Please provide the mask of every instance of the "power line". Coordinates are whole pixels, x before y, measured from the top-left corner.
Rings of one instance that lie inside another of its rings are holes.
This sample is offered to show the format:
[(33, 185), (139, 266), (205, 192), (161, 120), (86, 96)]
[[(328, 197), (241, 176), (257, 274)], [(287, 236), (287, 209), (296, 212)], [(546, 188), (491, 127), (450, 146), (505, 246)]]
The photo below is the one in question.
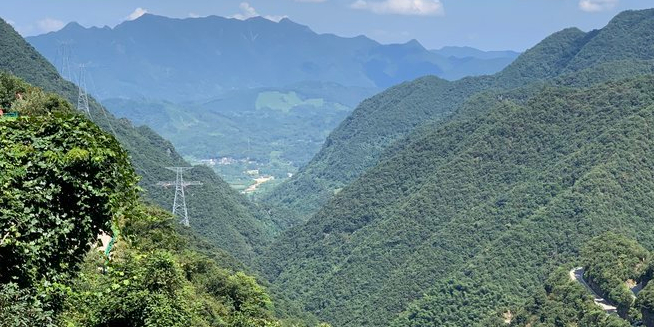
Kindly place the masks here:
[[(120, 139), (119, 135), (116, 131), (112, 124), (106, 109), (101, 103), (96, 100), (97, 107), (101, 112), (105, 119), (105, 121), (112, 133), (115, 137)], [(91, 96), (98, 96), (97, 88), (93, 78), (93, 74), (87, 72), (85, 75), (87, 76), (90, 82), (91, 88), (90, 86)], [(141, 171), (144, 174), (153, 179), (157, 179), (149, 173), (143, 166), (139, 164), (137, 160), (131, 160), (132, 164), (134, 165), (136, 169)], [(132, 129), (137, 129), (132, 125), (131, 125)], [(123, 142), (127, 142), (126, 140), (122, 140)]]
[(166, 169), (176, 172), (176, 179), (174, 182), (170, 181), (163, 181), (156, 184), (164, 187), (175, 186), (175, 193), (172, 211), (172, 214), (181, 218), (180, 224), (181, 223), (186, 226), (190, 226), (187, 207), (185, 197), (185, 193), (184, 191), (185, 187), (193, 185), (202, 185), (202, 183), (198, 181), (191, 181), (187, 182), (183, 180), (183, 172), (191, 169), (194, 167), (166, 167)]

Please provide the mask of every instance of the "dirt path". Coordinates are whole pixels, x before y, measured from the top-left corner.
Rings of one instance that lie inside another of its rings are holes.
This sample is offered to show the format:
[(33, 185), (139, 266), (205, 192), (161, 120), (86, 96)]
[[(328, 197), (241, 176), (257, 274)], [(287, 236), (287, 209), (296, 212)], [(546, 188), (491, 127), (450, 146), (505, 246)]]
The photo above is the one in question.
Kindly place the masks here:
[(581, 284), (593, 295), (593, 299), (595, 303), (602, 308), (605, 312), (609, 314), (617, 312), (617, 308), (609, 303), (606, 299), (603, 298), (594, 291), (586, 282), (583, 277), (584, 271), (583, 267), (579, 267), (572, 269), (569, 273), (571, 280), (576, 281)]
[(257, 188), (264, 183), (274, 180), (274, 176), (266, 176), (264, 177), (260, 177), (255, 179), (255, 184), (254, 184), (250, 186), (241, 193), (251, 193), (255, 191), (256, 191)]

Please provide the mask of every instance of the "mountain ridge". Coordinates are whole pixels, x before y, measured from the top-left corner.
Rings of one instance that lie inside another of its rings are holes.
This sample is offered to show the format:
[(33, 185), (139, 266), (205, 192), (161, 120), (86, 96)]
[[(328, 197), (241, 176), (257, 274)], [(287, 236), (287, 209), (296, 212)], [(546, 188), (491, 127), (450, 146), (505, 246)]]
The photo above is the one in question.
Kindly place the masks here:
[[(391, 88), (364, 102), (354, 110), (351, 116), (328, 136), (328, 140), (338, 139), (346, 143), (325, 143), (319, 153), (291, 179), (268, 194), (264, 201), (297, 213), (300, 219), (305, 220), (330, 198), (334, 192), (348, 184), (368, 167), (374, 166), (383, 154), (386, 146), (406, 136), (418, 126), (428, 123), (432, 120), (437, 122), (448, 117), (450, 113), (456, 112), (464, 99), (481, 91), (505, 90), (522, 87), (526, 84), (536, 84), (565, 75), (573, 76), (576, 71), (581, 71), (585, 67), (581, 63), (571, 66), (572, 60), (581, 56), (599, 57), (604, 53), (598, 49), (588, 50), (580, 54), (586, 45), (594, 40), (602, 45), (603, 30), (595, 30), (587, 33), (573, 27), (554, 33), (523, 53), (503, 70), (491, 76), (471, 77), (451, 82), (439, 81), (441, 88), (431, 90), (432, 94), (426, 93), (412, 96), (439, 97), (440, 101), (428, 107), (416, 105), (392, 107), (385, 112), (376, 112), (380, 107), (367, 105), (371, 100), (392, 97), (399, 98), (400, 94), (393, 94), (401, 85)], [(606, 25), (609, 30), (616, 24), (631, 25), (633, 20), (644, 22), (651, 22), (654, 10), (644, 10), (636, 12), (628, 11), (618, 15)], [(631, 44), (647, 44), (650, 36), (644, 35), (622, 36), (621, 41), (634, 40)], [(644, 70), (649, 67), (646, 61), (639, 60), (643, 57), (619, 50), (624, 54), (622, 59), (634, 62), (638, 60)], [(360, 119), (357, 125), (348, 122), (357, 116), (365, 116), (368, 121), (379, 121), (374, 125)], [(586, 67), (609, 64), (618, 61), (607, 58), (607, 62), (586, 62)], [(366, 133), (375, 136), (362, 139), (350, 138), (358, 133)], [(404, 83), (405, 88), (414, 88), (421, 83), (422, 79), (417, 79), (415, 83)], [(607, 76), (623, 70), (630, 65), (623, 65), (614, 71), (602, 72)], [(398, 118), (398, 122), (404, 120), (405, 124), (393, 122), (402, 110), (404, 117)], [(338, 165), (323, 158), (327, 157), (338, 158)], [(652, 52), (644, 48), (640, 50), (652, 56)], [(318, 193), (311, 194), (305, 191), (310, 188)], [(343, 172), (350, 172), (351, 176), (343, 177)], [(588, 77), (585, 73), (576, 77)], [(378, 124), (386, 128), (377, 128)], [(651, 26), (644, 26), (646, 31)]]
[[(69, 23), (62, 30), (28, 38), (30, 42), (52, 62), (57, 61), (58, 41), (73, 41), (75, 45), (75, 58), (71, 58), (72, 63), (93, 61), (102, 75), (97, 85), (101, 88), (99, 99), (127, 96), (184, 101), (187, 94), (202, 94), (202, 99), (209, 98), (229, 89), (272, 86), (277, 87), (308, 80), (338, 83), (342, 85), (383, 88), (427, 74), (443, 74), (445, 78), (456, 79), (475, 71), (487, 73), (487, 68), (474, 68), (470, 65), (464, 70), (458, 71), (459, 59), (455, 60), (430, 52), (415, 40), (400, 44), (382, 44), (365, 36), (343, 37), (332, 34), (317, 34), (308, 27), (287, 19), (275, 22), (260, 17), (243, 20), (213, 16), (194, 18), (171, 18), (146, 14), (134, 20), (124, 22), (112, 28), (85, 28), (75, 23)], [(121, 73), (116, 70), (136, 71), (141, 73), (134, 75)], [(186, 71), (190, 71), (196, 80), (193, 84)], [(179, 91), (171, 86), (173, 78), (178, 84)], [(124, 87), (139, 88), (125, 93)], [(155, 83), (164, 90), (156, 90), (151, 87)], [(173, 50), (177, 51), (174, 58), (168, 54)], [(166, 33), (152, 34), (153, 30)]]
[[(484, 326), (485, 318), (510, 305), (520, 304), (522, 292), (540, 287), (549, 270), (575, 255), (581, 242), (608, 229), (635, 235), (646, 244), (652, 244), (651, 223), (654, 219), (651, 195), (651, 128), (653, 55), (646, 40), (651, 34), (649, 23), (654, 21), (654, 10), (618, 15), (610, 24), (628, 26), (632, 19), (640, 22), (632, 33), (627, 28), (622, 42), (637, 45), (618, 57), (596, 51), (583, 65), (569, 66), (586, 45), (608, 39), (601, 31), (582, 32), (571, 28), (555, 34), (522, 55), (514, 64), (494, 77), (469, 99), (450, 109), (453, 113), (440, 120), (424, 121), (382, 149), (379, 161), (324, 202), (308, 222), (290, 229), (274, 242), (262, 261), (275, 287), (297, 294), (307, 309), (337, 326), (386, 326), (404, 311), (393, 326)], [(374, 132), (375, 121), (367, 116), (384, 106), (360, 107), (351, 115), (371, 122), (368, 131), (340, 129), (333, 133)], [(440, 105), (443, 99), (441, 92), (427, 92), (414, 106), (397, 106), (415, 110)], [(391, 89), (386, 95), (400, 104), (404, 98)], [(386, 113), (399, 108), (379, 111), (379, 120)], [(381, 122), (394, 122), (392, 114)], [(404, 89), (418, 89), (409, 82)], [(407, 307), (407, 299), (417, 301)], [(432, 79), (433, 84), (448, 83)]]

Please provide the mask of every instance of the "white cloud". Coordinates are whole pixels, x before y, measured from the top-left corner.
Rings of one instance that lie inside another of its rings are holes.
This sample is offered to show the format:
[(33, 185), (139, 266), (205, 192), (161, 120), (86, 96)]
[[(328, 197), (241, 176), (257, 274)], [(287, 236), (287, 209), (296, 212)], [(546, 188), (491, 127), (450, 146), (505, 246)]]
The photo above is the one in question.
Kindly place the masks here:
[(367, 10), (377, 14), (391, 14), (406, 15), (429, 16), (435, 16), (444, 15), (444, 7), (440, 0), (390, 0), (376, 1), (358, 0), (350, 5), (351, 8), (356, 9)]
[(271, 21), (278, 22), (283, 19), (288, 17), (284, 15), (267, 15), (261, 16), (256, 10), (256, 9), (246, 2), (242, 2), (239, 6), (241, 13), (238, 13), (231, 16), (230, 17), (235, 19), (244, 20), (255, 17), (262, 17)]
[(138, 7), (129, 15), (125, 18), (130, 21), (133, 20), (134, 20), (149, 12), (145, 9), (140, 7)]
[(259, 16), (254, 7), (252, 7), (249, 3), (245, 2), (242, 2), (239, 6), (241, 13), (235, 14), (231, 17), (236, 19), (243, 20), (250, 18)]
[(59, 30), (65, 26), (64, 22), (61, 21), (56, 19), (50, 18), (44, 18), (46, 19), (39, 20), (36, 24), (38, 28), (41, 32), (45, 32), (45, 33)]
[(328, 0), (293, 0), (296, 2), (313, 3), (319, 3), (327, 1)]
[(10, 25), (15, 27), (16, 23), (14, 22), (16, 21), (10, 20), (5, 21)]
[(197, 18), (202, 17), (199, 14), (191, 12), (191, 13), (188, 14), (188, 17), (193, 18)]
[(579, 8), (584, 11), (589, 12), (598, 12), (612, 9), (617, 6), (620, 0), (580, 0), (579, 4)]

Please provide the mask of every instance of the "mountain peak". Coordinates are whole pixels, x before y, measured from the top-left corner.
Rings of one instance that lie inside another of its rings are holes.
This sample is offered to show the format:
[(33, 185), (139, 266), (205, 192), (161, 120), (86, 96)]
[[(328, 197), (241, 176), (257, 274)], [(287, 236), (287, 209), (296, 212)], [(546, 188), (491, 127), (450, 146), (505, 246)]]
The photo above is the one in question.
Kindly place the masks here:
[(86, 28), (74, 21), (65, 25), (62, 29), (62, 31), (77, 30), (83, 30)]
[(427, 51), (426, 50), (426, 49), (419, 41), (415, 39), (412, 39), (410, 40), (404, 44), (404, 45), (409, 47), (418, 49)]

